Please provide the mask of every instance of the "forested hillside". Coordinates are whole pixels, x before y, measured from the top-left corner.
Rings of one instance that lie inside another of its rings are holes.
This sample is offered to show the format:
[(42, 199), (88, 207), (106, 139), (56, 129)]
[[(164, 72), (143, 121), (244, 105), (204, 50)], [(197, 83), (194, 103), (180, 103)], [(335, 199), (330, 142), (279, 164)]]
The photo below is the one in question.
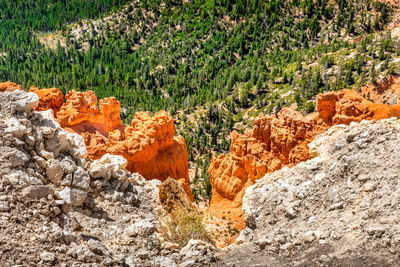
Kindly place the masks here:
[(284, 106), (296, 104), (298, 109), (308, 113), (314, 109), (313, 96), (328, 90), (356, 89), (381, 77), (399, 73), (400, 47), (398, 39), (393, 39), (387, 27), (393, 18), (393, 7), (378, 1), (364, 0), (339, 1), (314, 0), (228, 0), (186, 1), (70, 0), (10, 1), (0, 0), (0, 80), (11, 80), (24, 86), (57, 87), (66, 92), (72, 89), (94, 90), (99, 98), (116, 96), (123, 106), (123, 117), (128, 124), (135, 111), (149, 110), (153, 112), (163, 109), (168, 110), (175, 118), (180, 133), (185, 137), (195, 176), (194, 183), (202, 182), (201, 186), (193, 189), (196, 196), (201, 194), (205, 199), (210, 193), (207, 170), (212, 153), (228, 151), (229, 143), (228, 136), (232, 129), (240, 130), (260, 113), (276, 113)]

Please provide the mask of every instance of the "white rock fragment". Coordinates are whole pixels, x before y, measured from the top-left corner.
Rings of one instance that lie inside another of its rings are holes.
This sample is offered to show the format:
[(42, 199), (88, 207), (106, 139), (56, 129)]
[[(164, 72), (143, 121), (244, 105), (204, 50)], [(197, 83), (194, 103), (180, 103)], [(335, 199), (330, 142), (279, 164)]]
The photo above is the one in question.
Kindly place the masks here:
[(13, 167), (15, 167), (24, 165), (29, 161), (29, 157), (23, 152), (17, 149), (13, 149), (13, 150), (7, 153), (6, 153), (5, 157), (8, 158), (9, 161)]
[(127, 237), (140, 236), (146, 236), (151, 234), (156, 230), (157, 226), (153, 221), (146, 219), (142, 220), (140, 220), (136, 222), (127, 228), (125, 230), (125, 235), (129, 236)]
[(83, 158), (87, 158), (87, 156), (88, 156), (86, 147), (85, 142), (83, 137), (77, 134), (73, 133), (66, 132), (66, 137), (71, 147), (70, 153), (75, 156)]
[(16, 137), (19, 138), (20, 138), (28, 132), (28, 129), (17, 120), (17, 119), (13, 117), (7, 120), (6, 121), (7, 128), (3, 129), (6, 134), (11, 134)]
[(109, 164), (113, 172), (117, 172), (119, 170), (125, 170), (128, 162), (127, 161), (123, 156), (117, 155), (112, 155), (107, 153), (101, 157), (100, 162), (103, 164)]
[(86, 200), (87, 194), (86, 192), (76, 189), (73, 189), (69, 187), (66, 187), (58, 193), (59, 197), (67, 204), (70, 204), (76, 207), (81, 206), (84, 202)]
[(48, 163), (48, 166), (46, 170), (46, 174), (49, 179), (54, 183), (58, 183), (61, 179), (63, 177), (64, 173), (62, 165), (60, 161), (54, 159), (50, 159)]
[(35, 93), (29, 92), (27, 93), (21, 90), (17, 90), (13, 92), (12, 92), (15, 98), (15, 104), (16, 110), (22, 112), (26, 112), (30, 111), (36, 106), (39, 101), (38, 95)]
[(54, 253), (50, 252), (44, 252), (40, 254), (40, 258), (45, 262), (54, 262), (56, 258)]
[(96, 160), (92, 162), (91, 165), (89, 172), (90, 176), (94, 178), (94, 179), (101, 178), (107, 178), (107, 169), (108, 169), (106, 165), (101, 163), (99, 160)]
[(10, 207), (8, 203), (6, 202), (0, 202), (0, 212), (8, 212), (10, 209)]
[(75, 187), (80, 188), (84, 190), (86, 190), (89, 188), (90, 184), (90, 177), (86, 171), (81, 167), (78, 167), (76, 171), (75, 171), (73, 175), (72, 186)]

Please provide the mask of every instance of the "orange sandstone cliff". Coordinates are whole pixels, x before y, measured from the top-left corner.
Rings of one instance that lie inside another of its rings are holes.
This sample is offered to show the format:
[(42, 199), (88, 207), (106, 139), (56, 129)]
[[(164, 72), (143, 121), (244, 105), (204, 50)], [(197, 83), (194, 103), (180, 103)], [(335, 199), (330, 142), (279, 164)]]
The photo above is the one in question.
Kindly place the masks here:
[(317, 96), (317, 111), (305, 117), (300, 113), (288, 108), (283, 108), (277, 117), (260, 115), (255, 121), (253, 129), (247, 131), (241, 135), (234, 131), (231, 136), (232, 142), (229, 155), (220, 155), (212, 160), (208, 171), (212, 187), (212, 196), (210, 204), (210, 211), (219, 217), (229, 217), (239, 229), (244, 227), (243, 213), (241, 209), (242, 201), (246, 188), (262, 177), (268, 172), (272, 172), (286, 166), (290, 167), (300, 162), (310, 159), (307, 143), (311, 142), (314, 138), (336, 124), (348, 124), (353, 121), (359, 122), (364, 119), (380, 119), (394, 117), (400, 118), (400, 105), (394, 105), (376, 104), (362, 97), (359, 93), (349, 90), (345, 90), (338, 92), (331, 92), (323, 94)]
[(137, 172), (148, 179), (158, 179), (163, 181), (170, 177), (177, 179), (191, 200), (193, 200), (189, 184), (188, 167), (188, 155), (186, 145), (183, 137), (175, 135), (174, 121), (165, 111), (161, 111), (152, 116), (147, 112), (137, 112), (130, 125), (125, 127), (122, 123), (120, 117), (120, 103), (113, 97), (103, 99), (98, 102), (96, 95), (93, 91), (80, 92), (73, 90), (65, 96), (65, 104), (62, 100), (64, 95), (57, 89), (40, 89), (33, 87), (29, 90), (39, 95), (39, 103), (36, 109), (40, 110), (53, 109), (56, 118), (62, 127), (71, 132), (77, 133), (84, 137), (89, 157), (97, 159), (107, 153), (124, 156), (128, 161), (127, 169), (133, 172)]

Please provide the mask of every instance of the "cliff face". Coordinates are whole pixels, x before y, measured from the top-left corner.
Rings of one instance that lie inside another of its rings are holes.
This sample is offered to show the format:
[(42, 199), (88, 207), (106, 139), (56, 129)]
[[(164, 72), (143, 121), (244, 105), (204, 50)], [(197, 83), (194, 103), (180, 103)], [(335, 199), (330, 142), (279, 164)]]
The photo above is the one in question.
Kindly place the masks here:
[(39, 97), (39, 103), (36, 109), (40, 110), (53, 109), (57, 120), (63, 128), (70, 132), (78, 133), (84, 138), (89, 157), (97, 160), (107, 153), (124, 156), (128, 161), (127, 169), (132, 172), (137, 172), (149, 179), (157, 179), (163, 181), (170, 177), (178, 180), (190, 198), (193, 200), (189, 185), (187, 151), (184, 139), (180, 136), (175, 136), (174, 120), (166, 112), (161, 111), (152, 116), (147, 112), (138, 112), (129, 126), (125, 127), (122, 123), (120, 117), (120, 103), (113, 97), (103, 99), (98, 102), (96, 95), (93, 91), (80, 92), (73, 90), (65, 96), (65, 103), (62, 103), (62, 93), (57, 89), (45, 89), (31, 88), (31, 91), (37, 93)]
[(282, 109), (277, 117), (261, 115), (255, 120), (253, 130), (240, 135), (235, 130), (232, 134), (232, 142), (230, 153), (226, 155), (220, 155), (212, 160), (209, 168), (209, 172), (212, 188), (212, 197), (209, 210), (218, 216), (228, 216), (236, 221), (239, 228), (244, 227), (243, 213), (241, 208), (243, 196), (247, 187), (253, 184), (258, 179), (262, 178), (266, 173), (278, 170), (285, 166), (290, 167), (300, 162), (310, 159), (308, 144), (318, 135), (324, 132), (333, 125), (340, 124), (348, 124), (353, 121), (358, 122), (364, 119), (380, 119), (394, 117), (400, 118), (400, 105), (391, 106), (382, 104), (375, 104), (363, 98), (359, 93), (348, 90), (337, 92), (331, 92), (317, 96), (317, 112), (305, 117), (298, 112), (287, 108)]
[(180, 136), (175, 136), (174, 120), (164, 111), (160, 111), (152, 117), (149, 112), (140, 112), (136, 113), (131, 125), (126, 127), (123, 131), (117, 129), (109, 134), (109, 141), (107, 149), (110, 153), (123, 155), (128, 161), (128, 169), (139, 173), (148, 178), (157, 179), (163, 181), (170, 177), (177, 179), (185, 190), (189, 197), (193, 200), (189, 185), (188, 170), (188, 155), (186, 145), (184, 139)]

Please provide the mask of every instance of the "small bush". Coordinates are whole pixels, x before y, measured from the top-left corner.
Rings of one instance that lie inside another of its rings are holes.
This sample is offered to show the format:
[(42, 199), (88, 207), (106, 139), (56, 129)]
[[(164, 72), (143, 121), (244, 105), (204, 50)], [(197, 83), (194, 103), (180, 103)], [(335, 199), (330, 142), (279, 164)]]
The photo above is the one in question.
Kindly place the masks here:
[(305, 106), (305, 110), (307, 114), (313, 112), (315, 110), (315, 106), (313, 102), (311, 101), (309, 101)]
[(190, 211), (186, 210), (177, 210), (170, 213), (170, 217), (168, 221), (161, 227), (161, 231), (165, 237), (166, 241), (176, 243), (182, 247), (186, 245), (190, 239), (202, 240), (206, 242), (212, 242), (208, 232), (206, 230), (204, 225), (202, 221), (202, 213), (195, 210)]

